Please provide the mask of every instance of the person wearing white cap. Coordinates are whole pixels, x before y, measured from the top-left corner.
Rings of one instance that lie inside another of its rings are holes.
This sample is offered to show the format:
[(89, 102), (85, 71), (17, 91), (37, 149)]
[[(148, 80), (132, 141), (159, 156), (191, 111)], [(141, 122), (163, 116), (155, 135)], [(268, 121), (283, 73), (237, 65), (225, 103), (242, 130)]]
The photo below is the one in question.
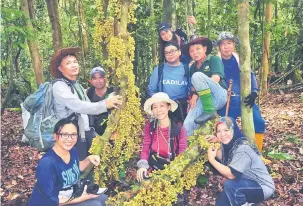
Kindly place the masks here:
[(162, 92), (159, 92), (154, 94), (151, 98), (147, 99), (144, 105), (144, 111), (153, 116), (156, 120), (148, 121), (147, 122), (144, 129), (144, 135), (143, 146), (140, 159), (137, 164), (138, 168), (137, 173), (137, 179), (139, 182), (149, 175), (147, 173), (154, 169), (164, 169), (164, 165), (169, 163), (174, 160), (175, 156), (176, 156), (185, 151), (188, 145), (187, 140), (187, 136), (184, 128), (181, 123), (175, 121), (174, 117), (172, 113), (174, 111), (177, 109), (178, 105), (175, 101), (171, 100), (167, 94)]
[[(92, 86), (86, 90), (86, 93), (91, 102), (98, 102), (103, 100), (109, 97), (110, 94), (113, 93), (113, 87), (107, 87), (106, 74), (103, 68), (99, 67), (95, 67), (91, 70), (90, 75), (90, 79), (89, 81)], [(91, 127), (95, 128), (95, 130), (99, 135), (103, 135), (104, 132), (107, 126), (107, 124), (105, 120), (108, 118), (108, 112), (106, 112), (96, 115), (90, 115), (89, 117), (90, 122), (89, 122)]]

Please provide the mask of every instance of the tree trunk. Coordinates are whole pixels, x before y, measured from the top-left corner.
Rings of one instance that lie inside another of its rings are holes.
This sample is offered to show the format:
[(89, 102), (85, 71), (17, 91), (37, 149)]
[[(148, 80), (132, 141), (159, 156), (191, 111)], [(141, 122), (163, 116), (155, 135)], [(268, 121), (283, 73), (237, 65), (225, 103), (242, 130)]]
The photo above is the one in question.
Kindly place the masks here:
[(207, 26), (208, 24), (207, 30), (208, 28), (208, 38), (210, 38), (211, 32), (211, 27), (212, 29), (211, 23), (212, 25), (211, 20), (211, 0), (208, 0), (208, 22)]
[[(13, 56), (13, 51), (10, 51), (13, 49), (11, 49), (7, 51), (8, 55), (9, 55), (7, 61), (8, 62), (7, 65), (9, 68), (9, 75), (8, 80), (9, 82), (7, 91), (6, 95), (1, 104), (1, 115), (3, 115), (5, 109), (7, 104), (9, 101), (12, 94), (12, 92), (14, 89), (14, 82), (13, 75), (14, 71)], [(8, 42), (10, 42), (9, 40)]]
[(34, 4), (34, 0), (28, 0), (28, 7), (29, 11), (30, 19), (35, 19), (36, 18), (35, 15)]
[[(140, 139), (137, 138), (138, 133), (141, 132), (143, 120), (140, 108), (140, 100), (138, 97), (139, 90), (135, 85), (135, 77), (133, 73), (133, 67), (132, 62), (134, 58), (134, 51), (135, 49), (134, 40), (127, 30), (127, 26), (129, 22), (134, 23), (134, 6), (131, 0), (120, 0), (117, 4), (110, 5), (115, 10), (114, 23), (114, 31), (110, 33), (106, 33), (103, 38), (108, 39), (107, 49), (108, 53), (107, 66), (112, 69), (113, 83), (116, 89), (115, 93), (122, 96), (123, 102), (120, 109), (112, 111), (108, 118), (108, 123), (105, 132), (102, 136), (97, 136), (94, 140), (90, 152), (94, 154), (102, 154), (100, 160), (100, 164), (95, 171), (95, 180), (101, 185), (105, 185), (106, 182), (114, 180), (119, 180), (119, 173), (123, 171), (124, 164), (131, 158), (134, 152), (134, 148), (139, 143)], [(105, 24), (112, 23), (111, 17), (106, 20), (104, 20)], [(103, 16), (103, 11), (98, 10), (99, 14)], [(97, 29), (100, 25), (96, 25)], [(103, 40), (97, 42), (98, 44)]]
[[(255, 70), (255, 52), (256, 54), (255, 45), (257, 37), (258, 25), (259, 24), (255, 23), (253, 33), (253, 37), (251, 47), (252, 54), (251, 57), (251, 65), (254, 72)], [(256, 8), (254, 12), (254, 19), (257, 19), (257, 15), (259, 10), (260, 10), (260, 1), (258, 1), (257, 4)]]
[(162, 18), (163, 22), (167, 22), (171, 24), (172, 25), (172, 29), (175, 30), (176, 28), (177, 21), (176, 16), (175, 0), (163, 0), (163, 14)]
[[(152, 175), (152, 177), (145, 181), (143, 181), (141, 185), (135, 189), (135, 188), (130, 191), (122, 192), (107, 201), (107, 205), (111, 206), (118, 205), (154, 205), (155, 203), (159, 203), (156, 205), (170, 205), (171, 202), (159, 202), (158, 201), (164, 199), (168, 201), (175, 195), (175, 198), (178, 194), (182, 193), (184, 188), (189, 189), (196, 184), (196, 179), (199, 172), (195, 173), (193, 166), (203, 167), (203, 165), (207, 160), (206, 155), (208, 146), (210, 145), (204, 137), (204, 136), (212, 133), (214, 126), (214, 121), (209, 121), (203, 128), (199, 129), (199, 134), (196, 134), (188, 149), (182, 153), (163, 170), (157, 171), (156, 176)], [(165, 191), (171, 187), (175, 188), (170, 195), (171, 198), (167, 198)], [(189, 183), (187, 178), (190, 176), (193, 176), (193, 182)], [(201, 165), (195, 165), (197, 161), (201, 160), (201, 156), (203, 160), (199, 164)], [(153, 198), (159, 198), (156, 200)]]
[(58, 5), (58, 0), (46, 0), (48, 13), (51, 25), (52, 31), (53, 45), (54, 51), (58, 50), (58, 49), (62, 48), (63, 44), (61, 29), (59, 16)]
[[(278, 54), (279, 50), (279, 46), (277, 44), (278, 40), (276, 40), (275, 43), (275, 57), (274, 55), (275, 61), (274, 68), (274, 72), (278, 72), (279, 64), (279, 56)], [(276, 1), (275, 4), (275, 26), (277, 26), (278, 16), (278, 1)]]
[(238, 21), (239, 41), (241, 42), (240, 47), (240, 54), (239, 52), (240, 60), (240, 64), (241, 96), (241, 116), (243, 131), (246, 136), (255, 143), (255, 137), (253, 120), (252, 109), (249, 107), (245, 106), (243, 99), (250, 94), (251, 90), (251, 77), (250, 64), (251, 54), (249, 38), (249, 0), (238, 0), (237, 6), (238, 8)]
[[(153, 65), (156, 65), (158, 63), (157, 54), (157, 39), (154, 32), (151, 32), (152, 49), (152, 53)], [(150, 16), (152, 20), (151, 22), (153, 26), (154, 24), (155, 26), (155, 22), (154, 5), (154, 0), (149, 0)]]
[[(263, 97), (267, 96), (268, 92), (268, 82), (269, 66), (269, 62), (270, 44), (270, 35), (271, 35), (270, 31), (266, 31), (264, 42), (263, 52), (262, 65), (262, 79), (259, 81), (262, 81), (261, 94)], [(265, 17), (266, 25), (269, 25), (271, 21), (272, 17), (272, 2), (271, 4), (270, 2), (266, 4), (266, 8)]]
[[(36, 82), (37, 85), (40, 85), (43, 81), (43, 73), (40, 59), (39, 48), (39, 43), (34, 40), (27, 40), (28, 45), (30, 52), (32, 63), (34, 70)], [(28, 4), (27, 0), (20, 0), (21, 10), (24, 11), (29, 17), (29, 13)], [(31, 30), (34, 35), (35, 33), (34, 29), (33, 27), (31, 23), (32, 22), (28, 20), (30, 19), (26, 19), (26, 26)]]
[(189, 24), (187, 21), (187, 17), (190, 16), (194, 16), (193, 11), (193, 0), (186, 0), (186, 9), (185, 7), (186, 14), (185, 16), (186, 20), (187, 24), (186, 22), (186, 27), (187, 31), (188, 39), (190, 39), (190, 37), (194, 35), (195, 27), (193, 24)]
[(80, 26), (82, 37), (83, 53), (85, 57), (88, 54), (89, 50), (88, 38), (87, 33), (87, 28), (85, 20), (85, 15), (83, 7), (83, 0), (78, 0), (78, 6), (80, 22)]

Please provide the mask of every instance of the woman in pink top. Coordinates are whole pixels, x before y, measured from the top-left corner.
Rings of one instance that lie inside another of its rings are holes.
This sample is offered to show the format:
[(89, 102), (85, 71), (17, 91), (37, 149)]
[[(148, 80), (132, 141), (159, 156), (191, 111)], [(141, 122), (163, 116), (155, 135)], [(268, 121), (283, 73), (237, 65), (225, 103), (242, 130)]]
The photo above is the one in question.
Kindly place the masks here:
[(172, 112), (177, 109), (178, 105), (175, 101), (171, 100), (167, 94), (162, 92), (158, 92), (146, 101), (144, 105), (144, 109), (148, 114), (152, 115), (154, 120), (148, 121), (147, 122), (144, 129), (144, 136), (143, 147), (141, 153), (141, 157), (137, 164), (138, 168), (137, 175), (137, 179), (139, 182), (143, 180), (152, 169), (164, 169), (164, 164), (169, 164), (176, 156), (185, 151), (188, 145), (186, 133), (184, 128), (181, 123), (175, 121)]

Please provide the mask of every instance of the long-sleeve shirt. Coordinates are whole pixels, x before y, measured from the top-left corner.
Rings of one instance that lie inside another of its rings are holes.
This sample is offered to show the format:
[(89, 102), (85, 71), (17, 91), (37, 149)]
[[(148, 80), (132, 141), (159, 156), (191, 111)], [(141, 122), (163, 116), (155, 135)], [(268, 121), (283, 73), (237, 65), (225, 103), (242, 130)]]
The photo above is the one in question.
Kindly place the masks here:
[[(158, 132), (158, 138), (157, 135), (157, 131), (153, 132), (152, 137), (150, 135), (150, 122), (148, 121), (145, 126), (144, 131), (144, 136), (143, 147), (141, 153), (141, 157), (140, 159), (148, 160), (149, 156), (151, 140), (151, 138), (153, 139), (152, 143), (151, 148), (154, 152), (158, 152), (158, 144), (162, 146), (160, 147), (159, 148), (159, 153), (161, 156), (168, 157), (168, 151), (169, 145), (168, 147), (169, 141), (169, 127), (161, 128), (160, 128), (162, 133), (165, 138), (165, 141), (163, 138)], [(179, 138), (178, 143), (179, 141), (179, 147), (178, 152), (176, 155), (180, 154), (184, 151), (185, 151), (188, 146), (187, 140), (187, 136), (184, 127), (182, 126), (180, 131)], [(175, 138), (174, 151), (177, 149), (177, 142)]]
[[(55, 114), (59, 119), (67, 117), (74, 112), (81, 114), (84, 123), (84, 127), (85, 131), (89, 131), (89, 120), (87, 114), (92, 115), (96, 115), (102, 113), (107, 112), (106, 104), (105, 100), (97, 102), (92, 103), (87, 96), (84, 89), (76, 82), (72, 82), (74, 89), (74, 93), (72, 93), (71, 88), (65, 82), (61, 81), (56, 81), (53, 86), (54, 106)], [(78, 94), (83, 95), (81, 100)], [(78, 92), (76, 92), (76, 88)]]
[[(163, 73), (163, 92), (167, 93), (170, 98), (170, 99), (174, 100), (181, 99), (186, 99), (188, 98), (189, 86), (188, 77), (186, 77), (186, 76), (183, 63), (179, 63), (181, 64), (177, 66), (170, 66), (169, 64), (165, 63), (164, 62)], [(159, 66), (155, 67), (151, 75), (147, 91), (149, 96), (151, 96), (155, 93), (160, 92), (158, 89), (161, 83), (158, 79), (158, 67)]]
[(43, 156), (38, 165), (36, 171), (36, 184), (34, 188), (28, 204), (30, 206), (50, 206), (59, 205), (59, 197), (58, 197), (60, 190), (70, 187), (76, 183), (80, 177), (79, 161), (77, 153), (75, 148), (70, 149), (70, 159), (69, 163), (65, 163), (60, 156), (55, 153), (53, 149), (49, 149), (47, 153)]

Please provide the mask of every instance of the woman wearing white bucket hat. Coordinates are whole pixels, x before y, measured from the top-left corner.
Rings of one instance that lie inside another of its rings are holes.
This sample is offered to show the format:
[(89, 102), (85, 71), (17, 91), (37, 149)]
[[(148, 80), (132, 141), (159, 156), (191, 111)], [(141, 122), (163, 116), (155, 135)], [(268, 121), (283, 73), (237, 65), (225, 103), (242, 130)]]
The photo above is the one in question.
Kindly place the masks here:
[(140, 159), (137, 164), (138, 168), (137, 175), (137, 179), (139, 182), (143, 180), (152, 169), (164, 169), (164, 164), (168, 164), (178, 155), (184, 151), (188, 146), (187, 142), (187, 138), (185, 130), (181, 123), (177, 122), (173, 116), (172, 112), (177, 109), (178, 105), (175, 101), (171, 100), (167, 94), (162, 92), (158, 92), (146, 101), (144, 105), (144, 111), (153, 116), (154, 116), (155, 120), (147, 121), (144, 130), (144, 137), (143, 146)]

